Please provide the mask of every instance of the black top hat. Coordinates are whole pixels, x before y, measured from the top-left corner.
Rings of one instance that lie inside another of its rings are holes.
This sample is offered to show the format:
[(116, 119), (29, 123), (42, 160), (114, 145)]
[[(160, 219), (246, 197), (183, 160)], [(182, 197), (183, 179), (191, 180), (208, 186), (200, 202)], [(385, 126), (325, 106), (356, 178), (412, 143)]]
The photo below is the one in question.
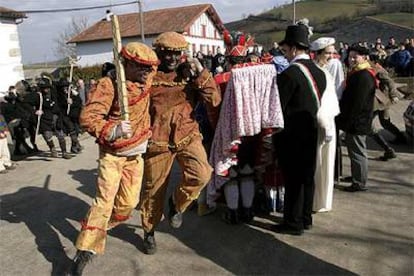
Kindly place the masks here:
[(285, 38), (280, 42), (279, 41), (279, 45), (284, 45), (282, 44), (290, 43), (297, 44), (303, 47), (309, 48), (309, 32), (308, 27), (302, 24), (298, 24), (300, 25), (291, 25), (287, 27), (285, 34)]
[(369, 49), (365, 47), (358, 44), (354, 44), (350, 46), (349, 51), (350, 53), (350, 51), (354, 51), (358, 53), (360, 55), (369, 55), (370, 51)]

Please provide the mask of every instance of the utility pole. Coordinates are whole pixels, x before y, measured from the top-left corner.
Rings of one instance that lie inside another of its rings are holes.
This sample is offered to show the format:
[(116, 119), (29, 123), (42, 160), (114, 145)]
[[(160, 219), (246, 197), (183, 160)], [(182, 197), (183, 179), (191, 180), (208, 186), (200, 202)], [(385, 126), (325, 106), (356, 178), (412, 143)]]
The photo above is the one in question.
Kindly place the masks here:
[(143, 11), (142, 8), (142, 2), (141, 0), (137, 0), (138, 4), (139, 11), (140, 23), (140, 27), (141, 37), (142, 43), (145, 43), (144, 25)]
[(293, 10), (293, 24), (297, 23), (296, 22), (296, 13), (295, 0), (292, 0)]

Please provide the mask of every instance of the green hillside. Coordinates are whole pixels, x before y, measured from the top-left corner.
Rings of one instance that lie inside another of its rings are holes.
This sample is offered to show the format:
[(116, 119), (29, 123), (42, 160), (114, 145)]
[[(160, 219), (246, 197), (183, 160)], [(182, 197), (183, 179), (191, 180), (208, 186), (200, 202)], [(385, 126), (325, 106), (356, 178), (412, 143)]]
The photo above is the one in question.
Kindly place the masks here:
[(399, 12), (397, 13), (392, 13), (380, 14), (372, 16), (372, 17), (377, 19), (395, 24), (402, 26), (405, 26), (414, 29), (414, 14), (410, 13), (405, 13)]
[[(296, 7), (296, 18), (308, 18), (311, 22), (318, 23), (324, 22), (339, 17), (352, 17), (362, 12), (368, 12), (376, 7), (376, 5), (370, 3), (373, 1), (363, 0), (308, 0), (306, 1), (302, 1), (296, 2), (295, 9)], [(269, 15), (276, 18), (280, 18), (292, 21), (293, 7), (292, 3), (274, 9), (263, 14), (265, 16)]]
[[(356, 20), (368, 16), (380, 20), (407, 27), (414, 28), (414, 20), (412, 11), (413, 5), (411, 0), (396, 1), (390, 0), (303, 0), (296, 3), (295, 7), (296, 13), (296, 20), (307, 17), (310, 21), (310, 25), (314, 27), (314, 39), (324, 34), (333, 32), (350, 24)], [(274, 41), (280, 41), (284, 35), (284, 31), (288, 25), (292, 24), (293, 18), (293, 4), (287, 4), (272, 9), (259, 15), (250, 15), (245, 19), (224, 24), (230, 30), (237, 30), (250, 33), (255, 37), (257, 43), (270, 47)], [(400, 12), (407, 10), (411, 12)]]

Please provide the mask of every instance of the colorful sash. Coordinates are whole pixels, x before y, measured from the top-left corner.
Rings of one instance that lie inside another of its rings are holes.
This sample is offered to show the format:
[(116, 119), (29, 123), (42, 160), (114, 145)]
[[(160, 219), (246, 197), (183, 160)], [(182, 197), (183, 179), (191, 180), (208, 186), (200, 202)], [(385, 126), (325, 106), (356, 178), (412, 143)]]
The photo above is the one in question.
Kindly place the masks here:
[(314, 99), (317, 106), (319, 109), (320, 105), (321, 95), (319, 90), (316, 84), (316, 82), (309, 70), (306, 66), (298, 62), (295, 62), (290, 65), (292, 65), (297, 66), (304, 75), (312, 91), (313, 99)]

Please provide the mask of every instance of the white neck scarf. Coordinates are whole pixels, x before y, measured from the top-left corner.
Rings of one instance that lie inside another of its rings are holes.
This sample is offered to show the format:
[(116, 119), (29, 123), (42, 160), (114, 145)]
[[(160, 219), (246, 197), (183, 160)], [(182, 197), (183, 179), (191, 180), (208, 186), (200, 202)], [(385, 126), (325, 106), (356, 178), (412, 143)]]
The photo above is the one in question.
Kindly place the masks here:
[(291, 64), (297, 60), (300, 59), (310, 59), (309, 55), (307, 54), (300, 54), (296, 56), (295, 56), (293, 60), (289, 62), (291, 63), (289, 64)]

